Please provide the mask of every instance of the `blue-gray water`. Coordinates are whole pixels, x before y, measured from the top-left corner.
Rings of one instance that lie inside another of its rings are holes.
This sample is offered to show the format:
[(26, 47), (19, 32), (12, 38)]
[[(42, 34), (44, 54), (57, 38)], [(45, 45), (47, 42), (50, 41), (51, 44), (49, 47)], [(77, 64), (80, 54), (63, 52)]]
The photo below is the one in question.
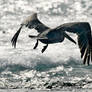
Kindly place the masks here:
[[(37, 12), (39, 20), (51, 28), (55, 27), (61, 24), (68, 22), (85, 21), (89, 22), (92, 27), (92, 0), (0, 0), (0, 88), (2, 92), (3, 92), (3, 89), (18, 89), (19, 92), (24, 91), (22, 90), (26, 88), (36, 90), (49, 90), (58, 91), (62, 90), (62, 92), (91, 92), (92, 86), (92, 65), (88, 66), (87, 65), (83, 65), (80, 56), (80, 52), (78, 46), (79, 45), (75, 45), (67, 40), (67, 39), (62, 43), (54, 44), (49, 46), (45, 52), (42, 55), (41, 50), (43, 48), (44, 44), (40, 43), (37, 49), (33, 50), (36, 40), (34, 39), (35, 40), (28, 38), (29, 33), (30, 34), (37, 34), (36, 30), (32, 29), (32, 30), (29, 29), (24, 27), (21, 32), (18, 40), (17, 47), (16, 49), (13, 48), (10, 41), (14, 34), (18, 29), (20, 27), (20, 23), (28, 16), (32, 14), (33, 12)], [(73, 34), (69, 34), (74, 38), (77, 42), (77, 36)]]

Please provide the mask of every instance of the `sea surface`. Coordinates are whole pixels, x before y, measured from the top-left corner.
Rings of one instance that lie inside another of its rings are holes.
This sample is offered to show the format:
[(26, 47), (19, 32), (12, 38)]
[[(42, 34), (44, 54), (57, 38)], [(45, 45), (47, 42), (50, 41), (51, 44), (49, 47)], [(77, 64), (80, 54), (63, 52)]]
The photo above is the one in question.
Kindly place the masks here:
[[(48, 26), (48, 27), (53, 28), (67, 22), (75, 22), (84, 21), (89, 22), (92, 27), (92, 0), (0, 0), (0, 92), (30, 92), (30, 90), (39, 92), (46, 92), (50, 91), (55, 92), (61, 92), (59, 91), (66, 92), (92, 92), (92, 63), (88, 66), (83, 64), (82, 60), (80, 56), (80, 51), (78, 45), (79, 44), (76, 45), (69, 41), (70, 40), (65, 39), (64, 42), (55, 44), (50, 44), (47, 49), (44, 53), (41, 53), (42, 47), (43, 49), (44, 44), (40, 43), (39, 44), (38, 48), (35, 50), (33, 50), (34, 44), (35, 46), (36, 41), (35, 39), (31, 39), (27, 36), (30, 34), (36, 35), (38, 34), (36, 30), (34, 29), (23, 28), (19, 36), (17, 44), (17, 48), (15, 49), (12, 47), (11, 40), (16, 31), (19, 29), (20, 25), (24, 19), (25, 19), (33, 13), (36, 12), (38, 13), (38, 19), (43, 23)], [(77, 38), (76, 34), (68, 33), (73, 39), (77, 42)]]

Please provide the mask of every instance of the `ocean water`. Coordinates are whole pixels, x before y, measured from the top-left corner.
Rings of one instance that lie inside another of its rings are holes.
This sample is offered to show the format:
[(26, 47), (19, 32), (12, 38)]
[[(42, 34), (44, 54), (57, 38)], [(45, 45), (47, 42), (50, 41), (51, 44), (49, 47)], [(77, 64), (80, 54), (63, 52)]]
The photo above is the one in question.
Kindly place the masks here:
[[(30, 30), (30, 29), (24, 27), (22, 30), (18, 39), (17, 47), (18, 48), (14, 49), (11, 44), (11, 40), (13, 36), (20, 26), (21, 22), (28, 16), (30, 16), (33, 12), (37, 12), (39, 20), (46, 25), (51, 28), (53, 28), (64, 23), (70, 22), (85, 21), (89, 22), (92, 27), (92, 0), (0, 0), (0, 92), (17, 92), (15, 91), (22, 92), (30, 92), (30, 90), (33, 90), (34, 92), (38, 90), (42, 90), (42, 92), (52, 91), (54, 92), (55, 91), (60, 92), (58, 91), (67, 92), (91, 92), (92, 88), (92, 64), (89, 65), (91, 66), (83, 65), (80, 56), (80, 52), (78, 46), (65, 39), (64, 42), (55, 44), (49, 45), (47, 49), (42, 55), (41, 50), (43, 48), (44, 44), (40, 43), (39, 44), (38, 48), (35, 50), (33, 50), (34, 44), (35, 46), (36, 40), (35, 39), (31, 39), (27, 36), (30, 34), (37, 34), (36, 30), (34, 29)], [(77, 36), (74, 34), (68, 33), (74, 38), (77, 42)]]

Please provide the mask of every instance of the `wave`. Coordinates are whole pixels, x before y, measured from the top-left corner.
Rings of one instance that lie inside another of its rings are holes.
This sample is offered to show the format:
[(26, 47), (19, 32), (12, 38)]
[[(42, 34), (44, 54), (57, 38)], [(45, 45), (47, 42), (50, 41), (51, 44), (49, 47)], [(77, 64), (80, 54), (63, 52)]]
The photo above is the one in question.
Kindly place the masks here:
[(32, 70), (33, 69), (37, 71), (47, 71), (53, 68), (55, 68), (59, 66), (69, 67), (70, 66), (74, 68), (75, 67), (79, 68), (77, 67), (80, 66), (81, 63), (75, 59), (72, 58), (67, 61), (63, 62), (62, 60), (55, 62), (51, 60), (46, 57), (45, 58), (43, 57), (41, 58), (40, 56), (40, 60), (35, 60), (37, 59), (34, 60), (33, 58), (33, 60), (29, 58), (30, 59), (26, 59), (31, 63), (26, 64), (28, 63), (24, 63), (28, 61), (24, 60), (24, 62), (22, 61), (23, 62), (20, 61), (16, 63), (16, 61), (14, 62), (15, 61), (10, 61), (10, 58), (9, 60), (5, 59), (1, 58), (3, 59), (0, 59), (0, 72), (4, 71), (8, 69), (9, 71), (16, 72), (28, 69), (28, 70), (31, 69)]

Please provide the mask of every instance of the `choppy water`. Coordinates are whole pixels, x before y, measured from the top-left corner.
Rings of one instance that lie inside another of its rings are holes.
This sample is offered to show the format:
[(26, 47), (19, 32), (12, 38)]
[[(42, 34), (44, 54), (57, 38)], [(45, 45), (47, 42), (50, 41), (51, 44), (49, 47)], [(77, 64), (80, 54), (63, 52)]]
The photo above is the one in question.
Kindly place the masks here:
[[(67, 90), (67, 92), (77, 92), (78, 90), (81, 92), (81, 91), (86, 92), (90, 91), (92, 87), (92, 65), (88, 66), (82, 64), (82, 61), (80, 57), (80, 52), (78, 46), (66, 40), (62, 43), (50, 45), (49, 46), (46, 51), (42, 55), (41, 50), (44, 46), (41, 42), (36, 50), (33, 50), (36, 41), (27, 37), (30, 34), (37, 34), (36, 30), (33, 29), (31, 30), (27, 28), (24, 28), (21, 33), (19, 37), (17, 45), (17, 49), (15, 49), (11, 46), (11, 42), (10, 41), (14, 34), (18, 29), (21, 22), (28, 16), (32, 14), (32, 12), (38, 12), (38, 17), (43, 23), (52, 28), (64, 23), (68, 22), (77, 21), (86, 21), (90, 23), (92, 26), (92, 0), (0, 0), (0, 87), (1, 89), (5, 89), (9, 88), (10, 89), (21, 89), (26, 88), (40, 90), (54, 90), (52, 91), (58, 90), (62, 90), (63, 92)], [(76, 35), (70, 34), (76, 41)]]

